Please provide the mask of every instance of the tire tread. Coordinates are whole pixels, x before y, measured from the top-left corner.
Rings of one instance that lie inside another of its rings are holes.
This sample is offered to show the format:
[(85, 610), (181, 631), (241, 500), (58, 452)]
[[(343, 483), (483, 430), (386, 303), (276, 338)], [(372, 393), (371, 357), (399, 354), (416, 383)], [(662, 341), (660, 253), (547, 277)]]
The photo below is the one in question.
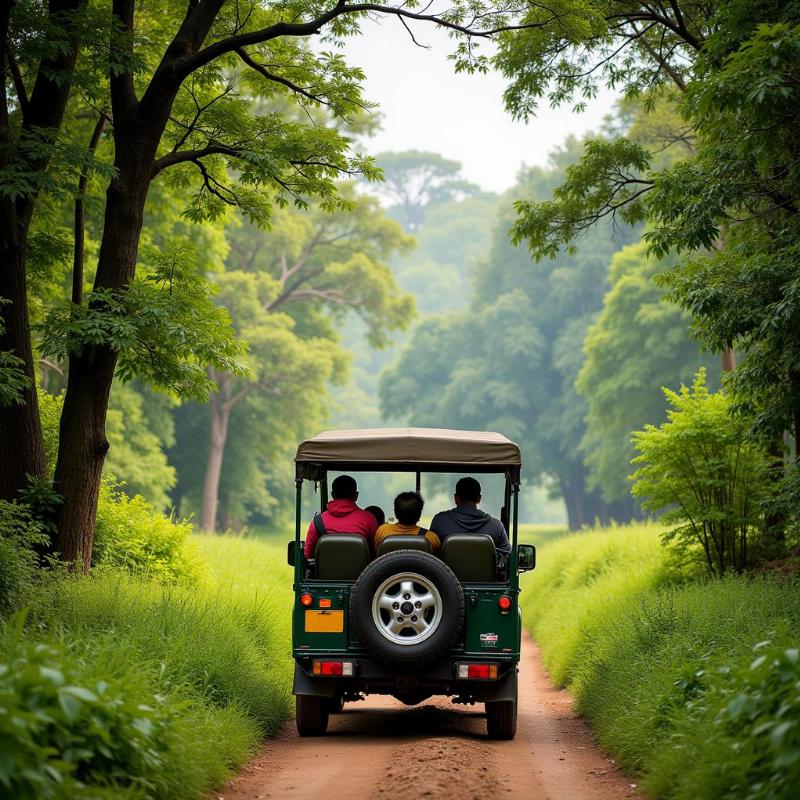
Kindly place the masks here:
[(517, 701), (503, 701), (485, 702), (487, 725), (487, 732), (490, 739), (501, 740), (511, 740), (515, 738), (517, 723)]
[(296, 695), (296, 726), (299, 736), (323, 736), (327, 729), (329, 718), (329, 698), (306, 695)]

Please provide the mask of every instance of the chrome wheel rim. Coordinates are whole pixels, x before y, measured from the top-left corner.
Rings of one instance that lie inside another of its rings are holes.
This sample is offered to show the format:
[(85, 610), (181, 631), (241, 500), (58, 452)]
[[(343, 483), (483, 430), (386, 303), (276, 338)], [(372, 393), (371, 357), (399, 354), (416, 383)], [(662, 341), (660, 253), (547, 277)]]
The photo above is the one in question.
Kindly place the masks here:
[(380, 585), (373, 596), (372, 609), (373, 621), (382, 636), (393, 643), (405, 646), (417, 645), (426, 640), (437, 630), (442, 618), (442, 603), (440, 594), (434, 584), (427, 578), (417, 573), (408, 572), (393, 575)]

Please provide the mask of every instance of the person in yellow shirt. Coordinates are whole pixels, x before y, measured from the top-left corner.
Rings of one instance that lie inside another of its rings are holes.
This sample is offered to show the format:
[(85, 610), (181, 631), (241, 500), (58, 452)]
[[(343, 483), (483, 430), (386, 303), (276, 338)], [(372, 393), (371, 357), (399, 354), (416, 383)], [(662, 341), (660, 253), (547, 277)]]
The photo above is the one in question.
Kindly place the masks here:
[(377, 530), (375, 537), (376, 552), (381, 543), (386, 537), (394, 535), (423, 535), (431, 545), (433, 552), (440, 550), (441, 542), (437, 534), (418, 525), (424, 505), (423, 499), (418, 492), (402, 492), (394, 499), (394, 511), (397, 522), (383, 524)]

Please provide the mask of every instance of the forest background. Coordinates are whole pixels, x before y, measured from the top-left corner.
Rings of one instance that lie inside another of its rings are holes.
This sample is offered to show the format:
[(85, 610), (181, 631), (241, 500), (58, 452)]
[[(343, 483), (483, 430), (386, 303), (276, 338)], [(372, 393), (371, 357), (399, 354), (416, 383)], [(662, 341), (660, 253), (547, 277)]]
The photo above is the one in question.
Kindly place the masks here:
[[(385, 182), (348, 188), (356, 213), (288, 208), (278, 210), (268, 231), (227, 210), (217, 225), (198, 227), (181, 217), (174, 188), (158, 186), (148, 205), (147, 246), (166, 249), (166, 259), (189, 258), (215, 285), (214, 303), (227, 310), (237, 335), (247, 343), (247, 377), (208, 368), (217, 388), (206, 401), (179, 400), (134, 381), (114, 381), (108, 420), (109, 451), (103, 472), (120, 490), (214, 531), (286, 524), (292, 492), (292, 456), (298, 441), (326, 427), (380, 427), (397, 424), (498, 430), (523, 445), (527, 464), (521, 516), (527, 522), (568, 522), (571, 529), (597, 521), (625, 521), (642, 515), (630, 492), (631, 431), (666, 417), (661, 386), (677, 388), (705, 364), (716, 381), (718, 358), (704, 354), (688, 336), (688, 315), (664, 300), (652, 277), (670, 265), (649, 257), (638, 226), (610, 222), (596, 226), (571, 252), (533, 266), (526, 248), (508, 241), (516, 199), (546, 200), (581, 154), (586, 139), (569, 138), (544, 167), (522, 168), (515, 186), (504, 194), (490, 193), (462, 178), (460, 164), (439, 153), (412, 151), (379, 154)], [(650, 146), (673, 123), (668, 102), (655, 114), (623, 102), (590, 139), (631, 134)], [(392, 494), (404, 487), (398, 477), (363, 476), (362, 497), (390, 509)], [(64, 373), (56, 361), (44, 358), (41, 363), (43, 389), (58, 406)], [(102, 208), (99, 196), (87, 199), (86, 252), (98, 248), (92, 233)], [(447, 504), (448, 486), (431, 478), (423, 487), (433, 504)], [(365, 118), (361, 135), (368, 137), (378, 120)]]
[[(667, 266), (647, 256), (640, 227), (608, 223), (593, 230), (574, 252), (532, 267), (525, 246), (513, 247), (508, 238), (516, 198), (546, 199), (581, 153), (584, 142), (570, 137), (544, 167), (523, 168), (515, 186), (505, 194), (489, 193), (461, 178), (460, 164), (437, 153), (411, 151), (378, 155), (385, 183), (356, 189), (358, 215), (282, 210), (271, 231), (263, 231), (232, 213), (202, 245), (206, 267), (238, 332), (248, 343), (255, 380), (214, 374), (220, 386), (207, 403), (176, 401), (134, 382), (116, 383), (111, 400), (106, 474), (126, 492), (220, 530), (286, 523), (292, 490), (292, 456), (298, 440), (325, 427), (379, 427), (398, 424), (499, 430), (521, 444), (527, 457), (521, 519), (531, 522), (568, 522), (573, 529), (596, 521), (625, 521), (641, 515), (630, 493), (631, 431), (666, 417), (661, 386), (679, 388), (704, 364), (717, 376), (717, 357), (704, 355), (688, 336), (688, 314), (665, 302), (652, 277)], [(398, 477), (363, 476), (362, 497), (390, 509), (392, 494), (404, 488)], [(327, 283), (314, 276), (276, 304), (269, 292), (306, 257), (303, 275), (326, 265)], [(622, 107), (597, 135), (610, 137), (637, 125), (637, 110)], [(433, 503), (448, 503), (447, 487), (432, 478), (423, 487)], [(61, 388), (58, 371), (44, 364), (44, 386), (55, 395)]]

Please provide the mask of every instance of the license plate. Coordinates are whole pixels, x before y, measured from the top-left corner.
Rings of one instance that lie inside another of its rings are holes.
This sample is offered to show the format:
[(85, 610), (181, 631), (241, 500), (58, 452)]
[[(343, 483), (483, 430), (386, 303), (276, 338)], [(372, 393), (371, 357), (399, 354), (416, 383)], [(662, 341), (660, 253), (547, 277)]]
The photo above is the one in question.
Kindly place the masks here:
[(305, 610), (305, 631), (317, 633), (342, 633), (344, 626), (344, 612), (340, 610)]

